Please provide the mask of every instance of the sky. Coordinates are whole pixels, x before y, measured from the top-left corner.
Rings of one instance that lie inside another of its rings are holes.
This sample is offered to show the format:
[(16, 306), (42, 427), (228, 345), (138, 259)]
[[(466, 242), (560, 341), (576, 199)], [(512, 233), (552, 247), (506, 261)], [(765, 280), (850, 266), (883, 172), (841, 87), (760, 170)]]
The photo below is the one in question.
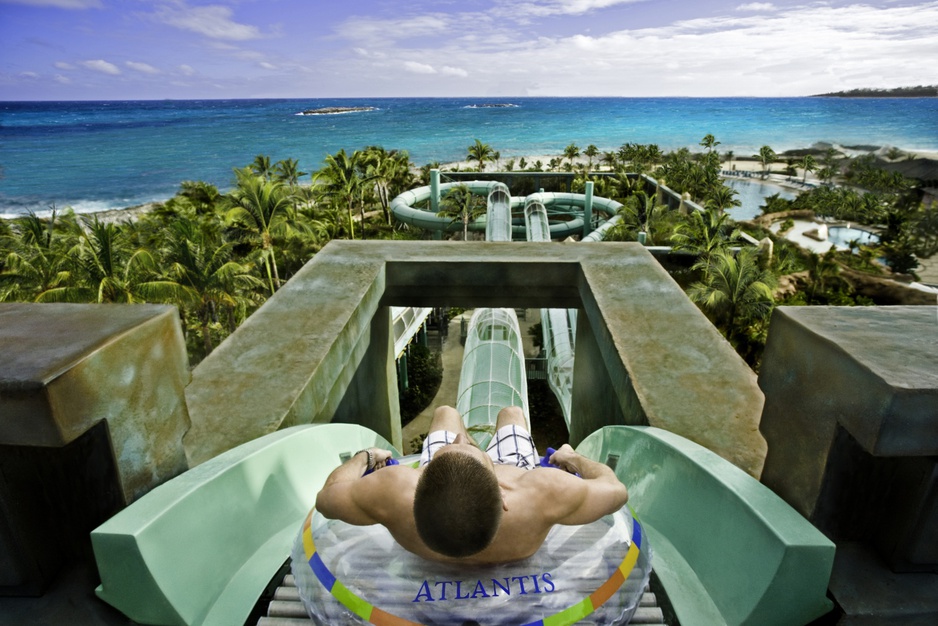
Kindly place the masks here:
[(894, 0), (761, 1), (727, 0), (0, 0), (0, 100), (72, 100), (249, 98), (613, 96), (800, 96), (865, 87), (882, 88), (938, 84), (938, 1)]

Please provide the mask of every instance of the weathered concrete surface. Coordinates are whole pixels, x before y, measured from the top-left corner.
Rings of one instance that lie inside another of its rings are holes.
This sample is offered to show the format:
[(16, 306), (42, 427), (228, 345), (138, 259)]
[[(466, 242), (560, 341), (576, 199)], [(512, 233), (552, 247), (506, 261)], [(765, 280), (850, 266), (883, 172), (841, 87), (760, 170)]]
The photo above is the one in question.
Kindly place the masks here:
[(762, 480), (809, 519), (815, 511), (837, 424), (841, 424), (871, 456), (938, 456), (938, 307), (912, 306), (907, 307), (778, 307), (772, 317), (759, 383), (767, 398), (761, 427), (770, 447)]
[(0, 595), (40, 594), (61, 565), (83, 558), (89, 547), (88, 532), (126, 504), (188, 468), (181, 440), (189, 425), (183, 390), (188, 382), (187, 358), (176, 308), (167, 306), (125, 305), (29, 304), (0, 304), (0, 585)]
[(125, 498), (129, 502), (161, 482), (187, 469), (181, 438), (190, 425), (183, 394), (188, 380), (187, 355), (175, 307), (159, 305), (10, 304), (0, 304), (0, 420), (0, 443), (8, 445), (60, 447), (70, 442), (102, 420), (107, 420)]
[[(389, 324), (388, 306), (433, 306), (541, 308), (580, 308), (584, 327), (591, 331), (595, 348), (585, 350), (583, 372), (604, 371), (607, 382), (594, 397), (584, 373), (575, 374), (584, 389), (574, 391), (574, 406), (582, 410), (583, 436), (601, 424), (646, 423), (673, 431), (705, 446), (757, 477), (761, 471), (766, 445), (757, 428), (763, 402), (755, 376), (654, 259), (640, 245), (607, 243), (595, 246), (566, 243), (361, 242), (333, 241), (194, 371), (193, 380), (186, 392), (193, 426), (186, 438), (187, 455), (195, 465), (239, 444), (285, 426), (322, 421), (356, 421), (372, 428), (400, 448), (400, 426), (395, 385), (375, 385), (368, 399), (342, 399), (349, 390), (362, 395), (367, 386), (351, 382), (367, 353), (371, 371), (395, 372), (385, 333), (375, 331), (373, 319), (380, 314), (378, 324)], [(372, 407), (368, 414), (351, 415), (347, 406)]]
[[(762, 481), (839, 544), (851, 542), (876, 552), (882, 566), (897, 572), (930, 571), (938, 574), (938, 340), (938, 307), (780, 307), (773, 315), (759, 383), (767, 397), (761, 427), (770, 446)], [(841, 587), (849, 588), (850, 568), (837, 568)]]

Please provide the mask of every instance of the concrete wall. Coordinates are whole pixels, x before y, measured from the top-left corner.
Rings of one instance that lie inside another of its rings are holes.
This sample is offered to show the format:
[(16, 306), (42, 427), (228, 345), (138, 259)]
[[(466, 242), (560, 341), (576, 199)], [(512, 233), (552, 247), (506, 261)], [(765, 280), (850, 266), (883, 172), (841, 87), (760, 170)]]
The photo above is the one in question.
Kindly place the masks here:
[[(375, 379), (393, 371), (393, 355), (388, 346), (388, 306), (441, 306), (581, 309), (583, 360), (578, 346), (572, 442), (605, 424), (650, 424), (676, 432), (713, 450), (756, 477), (760, 475), (766, 447), (757, 427), (763, 401), (755, 376), (647, 251), (637, 244), (606, 244), (596, 246), (556, 243), (351, 242), (334, 240), (196, 369), (186, 393), (193, 425), (185, 440), (190, 463), (197, 464), (239, 444), (288, 425), (328, 421), (355, 421), (367, 425), (401, 448), (396, 386)], [(368, 374), (355, 375), (364, 366)]]

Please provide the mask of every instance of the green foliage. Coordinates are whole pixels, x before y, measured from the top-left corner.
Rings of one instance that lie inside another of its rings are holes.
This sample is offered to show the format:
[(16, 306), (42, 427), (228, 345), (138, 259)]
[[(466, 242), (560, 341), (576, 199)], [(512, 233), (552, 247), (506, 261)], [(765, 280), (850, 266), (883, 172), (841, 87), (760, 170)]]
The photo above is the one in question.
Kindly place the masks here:
[(529, 327), (528, 332), (532, 339), (532, 345), (539, 349), (543, 348), (543, 326), (541, 322), (539, 322)]
[(693, 268), (701, 273), (701, 279), (688, 288), (688, 296), (697, 303), (739, 353), (752, 365), (757, 361), (763, 347), (768, 319), (774, 305), (773, 290), (776, 278), (768, 271), (760, 267), (756, 250), (752, 248), (741, 248), (735, 255), (729, 249), (718, 249), (706, 259), (701, 259)]
[(452, 218), (452, 223), (461, 223), (463, 232), (463, 240), (468, 240), (468, 225), (472, 222), (486, 213), (487, 207), (485, 199), (472, 193), (471, 189), (465, 184), (459, 184), (449, 189), (447, 194), (442, 200), (441, 210), (436, 214), (442, 217)]
[(770, 170), (771, 164), (777, 161), (778, 157), (774, 150), (769, 145), (765, 145), (760, 148), (759, 153), (753, 156), (761, 162), (763, 179), (767, 176)]
[(467, 148), (467, 159), (469, 162), (476, 161), (479, 173), (484, 171), (486, 163), (495, 160), (495, 153), (492, 147), (488, 144), (482, 142), (478, 139), (475, 139), (473, 144)]
[(427, 347), (417, 344), (413, 344), (408, 348), (407, 372), (409, 387), (400, 394), (400, 408), (402, 424), (410, 421), (424, 410), (432, 401), (441, 383), (443, 370), (440, 355), (431, 351)]
[[(414, 183), (407, 153), (370, 147), (353, 155), (330, 155), (314, 186), (298, 184), (302, 173), (295, 159), (273, 162), (261, 154), (247, 167), (235, 170), (236, 184), (230, 193), (221, 194), (215, 186), (201, 181), (184, 181), (175, 196), (134, 220), (103, 222), (96, 216), (78, 218), (71, 210), (54, 210), (48, 219), (30, 215), (14, 220), (0, 220), (0, 301), (73, 302), (156, 302), (173, 304), (178, 307), (191, 365), (196, 365), (317, 252), (328, 239), (350, 235), (352, 230), (385, 238), (413, 238), (421, 234), (386, 223), (386, 218), (376, 225), (361, 217), (366, 207), (384, 208), (384, 202)], [(359, 211), (358, 225), (346, 209)]]

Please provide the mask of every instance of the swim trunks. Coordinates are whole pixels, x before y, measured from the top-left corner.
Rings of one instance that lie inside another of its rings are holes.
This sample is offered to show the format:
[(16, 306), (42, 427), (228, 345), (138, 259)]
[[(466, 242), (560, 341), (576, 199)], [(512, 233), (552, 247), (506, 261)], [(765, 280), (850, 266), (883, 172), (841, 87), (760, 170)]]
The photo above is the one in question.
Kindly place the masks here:
[[(496, 464), (514, 465), (523, 469), (533, 469), (538, 466), (538, 459), (532, 436), (525, 429), (514, 425), (507, 425), (498, 430), (489, 442), (486, 452)], [(436, 451), (455, 440), (456, 433), (444, 430), (430, 432), (424, 442), (419, 466), (425, 466), (432, 458)]]

